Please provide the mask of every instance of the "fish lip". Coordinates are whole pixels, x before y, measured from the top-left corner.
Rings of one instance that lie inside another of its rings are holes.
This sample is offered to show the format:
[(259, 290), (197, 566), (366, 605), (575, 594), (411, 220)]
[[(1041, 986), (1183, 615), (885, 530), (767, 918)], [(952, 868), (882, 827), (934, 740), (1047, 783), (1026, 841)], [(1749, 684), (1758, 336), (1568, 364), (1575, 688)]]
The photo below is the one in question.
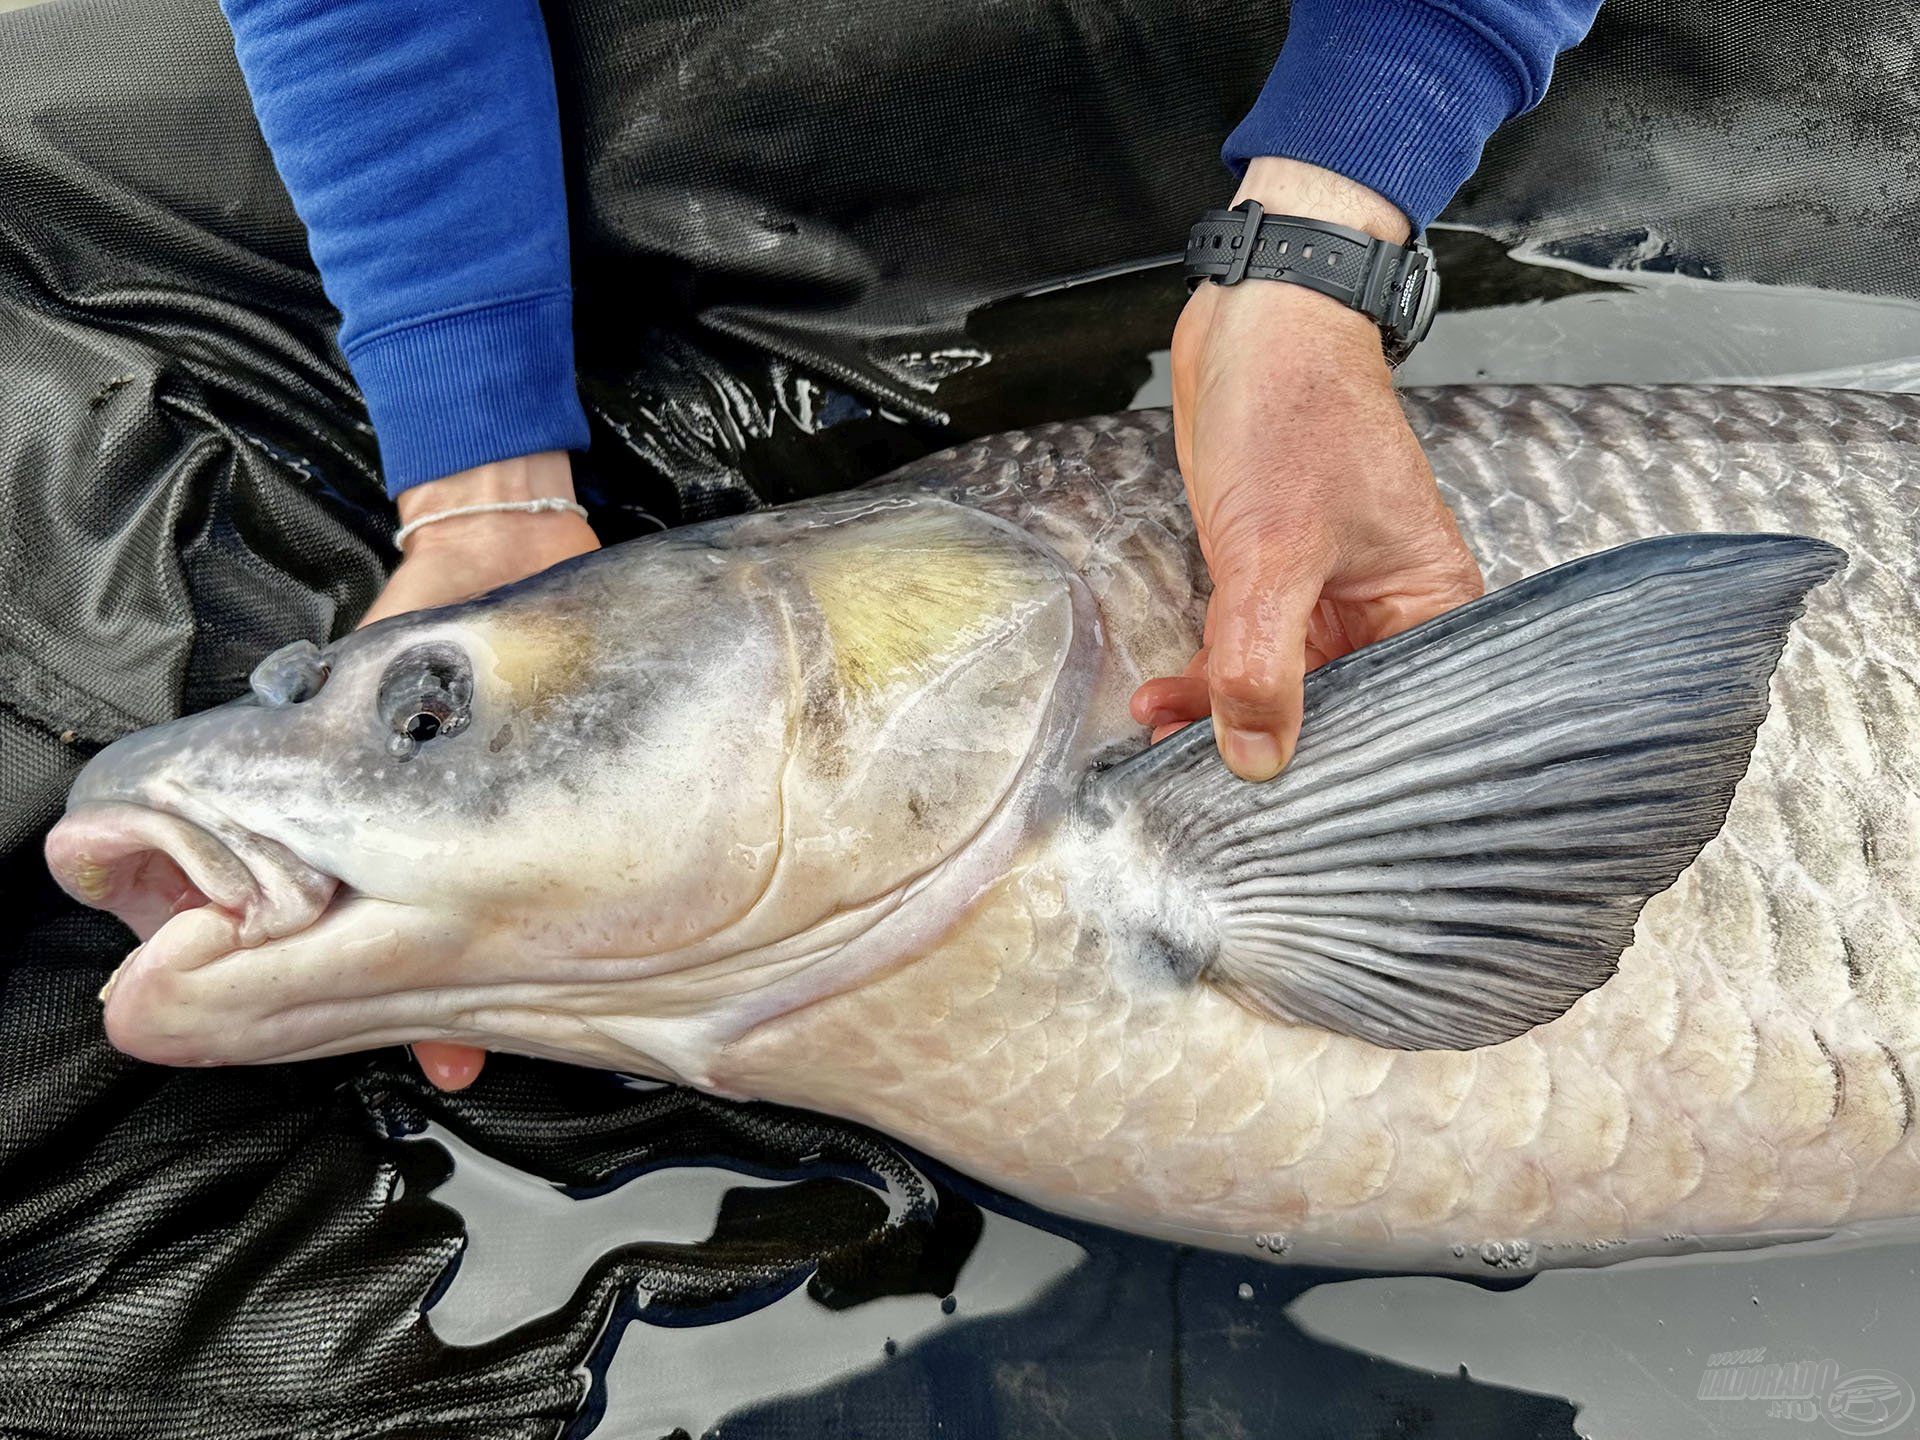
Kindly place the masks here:
[[(103, 994), (103, 1027), (112, 1046), (135, 1058), (161, 1065), (194, 1067), (291, 1062), (424, 1038), (467, 1038), (446, 1033), (436, 1012), (421, 1016), (409, 1011), (409, 1002), (423, 993), (430, 1001), (439, 988), (409, 986), (390, 960), (407, 949), (405, 936), (435, 938), (444, 931), (434, 914), (342, 886), (308, 929), (247, 948), (237, 944), (237, 917), (212, 905), (181, 912), (124, 960)], [(357, 969), (364, 986), (338, 983)]]
[(85, 904), (117, 914), (145, 944), (180, 915), (191, 910), (214, 910), (231, 920), (234, 948), (250, 948), (310, 926), (329, 905), (340, 883), (276, 841), (212, 819), (203, 819), (163, 805), (118, 799), (85, 801), (72, 807), (47, 836), (45, 854), (50, 871), (66, 893)]

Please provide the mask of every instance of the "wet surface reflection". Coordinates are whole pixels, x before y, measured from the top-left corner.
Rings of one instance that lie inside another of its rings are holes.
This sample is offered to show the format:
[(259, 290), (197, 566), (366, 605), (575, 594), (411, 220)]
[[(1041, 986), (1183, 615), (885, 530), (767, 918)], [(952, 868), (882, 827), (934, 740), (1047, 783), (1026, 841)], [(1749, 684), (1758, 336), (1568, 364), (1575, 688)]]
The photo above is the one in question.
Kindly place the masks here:
[[(891, 1294), (821, 1283), (819, 1271), (701, 1305), (663, 1304), (640, 1275), (606, 1293), (591, 1349), (574, 1369), (580, 1398), (568, 1437), (876, 1435), (1204, 1437), (1410, 1435), (1656, 1440), (1709, 1435), (1908, 1434), (1920, 1358), (1920, 1248), (1910, 1227), (1777, 1248), (1563, 1271), (1488, 1286), (1433, 1276), (1354, 1276), (1194, 1251), (1047, 1216), (914, 1156), (910, 1162), (949, 1211), (977, 1213), (978, 1223), (952, 1224), (951, 1284)], [(444, 1150), (446, 1178), (393, 1201), (456, 1211), (465, 1242), (425, 1304), (425, 1323), (450, 1347), (506, 1342), (578, 1302), (591, 1271), (643, 1243), (654, 1267), (676, 1246), (693, 1265), (729, 1241), (727, 1212), (755, 1193), (808, 1182), (703, 1162), (659, 1164), (609, 1187), (568, 1187), (520, 1170), (438, 1123), (396, 1143)], [(857, 1179), (904, 1233), (936, 1224), (883, 1179)]]
[[(1047, 1435), (1181, 1436), (1435, 1434), (1571, 1436), (1572, 1407), (1553, 1397), (1383, 1360), (1303, 1331), (1288, 1308), (1329, 1273), (1189, 1250), (1048, 1216), (916, 1157), (895, 1181), (832, 1161), (775, 1175), (725, 1157), (658, 1162), (608, 1185), (565, 1185), (521, 1169), (438, 1120), (392, 1143), (431, 1160), (400, 1159), (417, 1183), (398, 1187), (390, 1205), (400, 1212), (446, 1207), (465, 1238), (423, 1303), (424, 1322), (443, 1345), (507, 1348), (558, 1323), (589, 1320), (595, 1337), (574, 1369), (580, 1400), (568, 1436)], [(771, 1284), (713, 1285), (703, 1300), (663, 1294), (661, 1275), (728, 1272), (753, 1242), (753, 1202), (823, 1181), (870, 1195), (882, 1247), (916, 1256), (910, 1281), (886, 1263), (802, 1267)]]

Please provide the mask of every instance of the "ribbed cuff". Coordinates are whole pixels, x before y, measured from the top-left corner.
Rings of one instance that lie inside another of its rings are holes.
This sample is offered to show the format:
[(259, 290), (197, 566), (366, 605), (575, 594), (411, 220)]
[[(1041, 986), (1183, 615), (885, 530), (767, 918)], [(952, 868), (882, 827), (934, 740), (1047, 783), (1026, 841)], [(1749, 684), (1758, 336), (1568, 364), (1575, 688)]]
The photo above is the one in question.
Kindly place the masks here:
[(351, 341), (344, 349), (365, 397), (378, 441), (388, 494), (488, 462), (549, 450), (586, 448), (589, 432), (574, 380), (570, 293), (555, 292), (429, 318)]
[(1498, 127), (1527, 104), (1525, 76), (1516, 59), (1473, 25), (1428, 0), (1295, 0), (1282, 52), (1254, 107), (1226, 141), (1222, 156), (1238, 175), (1252, 158), (1271, 155), (1294, 159), (1337, 172), (1380, 193), (1406, 213), (1416, 233), (1428, 226), (1477, 167), (1484, 143)]

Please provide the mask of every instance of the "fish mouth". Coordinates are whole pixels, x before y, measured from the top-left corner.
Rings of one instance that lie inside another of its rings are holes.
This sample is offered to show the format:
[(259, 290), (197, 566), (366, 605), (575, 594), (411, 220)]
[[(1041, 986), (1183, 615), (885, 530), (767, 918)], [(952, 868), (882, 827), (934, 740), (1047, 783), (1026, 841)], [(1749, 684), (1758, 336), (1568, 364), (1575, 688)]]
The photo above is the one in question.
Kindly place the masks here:
[(140, 1058), (173, 1064), (204, 1062), (203, 1055), (175, 1053), (175, 1045), (117, 1022), (127, 1010), (112, 1003), (115, 989), (133, 970), (181, 973), (308, 929), (326, 912), (339, 887), (338, 879), (313, 867), (277, 841), (225, 826), (206, 825), (177, 812), (126, 801), (85, 802), (71, 810), (48, 834), (44, 855), (55, 879), (72, 898), (118, 916), (141, 941), (101, 989), (110, 1040), (121, 1049)]

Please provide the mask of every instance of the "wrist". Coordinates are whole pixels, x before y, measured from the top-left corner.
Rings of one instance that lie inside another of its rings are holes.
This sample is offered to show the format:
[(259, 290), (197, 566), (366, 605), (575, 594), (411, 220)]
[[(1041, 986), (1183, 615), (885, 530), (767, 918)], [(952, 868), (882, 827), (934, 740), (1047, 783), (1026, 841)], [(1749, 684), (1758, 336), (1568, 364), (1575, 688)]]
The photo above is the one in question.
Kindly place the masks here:
[[(1201, 284), (1195, 291), (1183, 319), (1197, 322), (1194, 328), (1237, 330), (1259, 345), (1270, 369), (1299, 371), (1304, 378), (1331, 377), (1391, 385), (1391, 371), (1383, 351), (1381, 325), (1370, 315), (1308, 286), (1252, 278), (1232, 286)], [(1253, 200), (1268, 214), (1333, 223), (1399, 246), (1409, 241), (1411, 228), (1405, 213), (1379, 193), (1331, 170), (1276, 155), (1251, 159), (1233, 203)]]
[(590, 542), (591, 529), (577, 514), (563, 510), (450, 513), (477, 505), (514, 504), (539, 500), (576, 500), (567, 451), (549, 451), (485, 464), (408, 489), (399, 496), (396, 507), (402, 526), (441, 516), (407, 536), (407, 553), (462, 551), (504, 552), (517, 545), (539, 548), (580, 541), (582, 531)]
[[(395, 505), (402, 524), (469, 505), (553, 498), (575, 501), (569, 455), (563, 451), (548, 451), (489, 463), (413, 487), (401, 493)], [(512, 520), (513, 515), (485, 517)]]
[(1196, 288), (1176, 329), (1173, 348), (1176, 367), (1196, 361), (1191, 347), (1204, 336), (1207, 348), (1219, 346), (1255, 357), (1268, 373), (1292, 377), (1301, 385), (1320, 389), (1361, 380), (1391, 387), (1392, 377), (1381, 346), (1380, 329), (1370, 317), (1305, 287), (1281, 283), (1250, 281), (1232, 287), (1204, 284)]
[(1271, 213), (1293, 215), (1345, 225), (1395, 244), (1406, 244), (1412, 232), (1407, 216), (1383, 195), (1334, 171), (1285, 157), (1263, 156), (1251, 160), (1232, 203), (1253, 199)]

